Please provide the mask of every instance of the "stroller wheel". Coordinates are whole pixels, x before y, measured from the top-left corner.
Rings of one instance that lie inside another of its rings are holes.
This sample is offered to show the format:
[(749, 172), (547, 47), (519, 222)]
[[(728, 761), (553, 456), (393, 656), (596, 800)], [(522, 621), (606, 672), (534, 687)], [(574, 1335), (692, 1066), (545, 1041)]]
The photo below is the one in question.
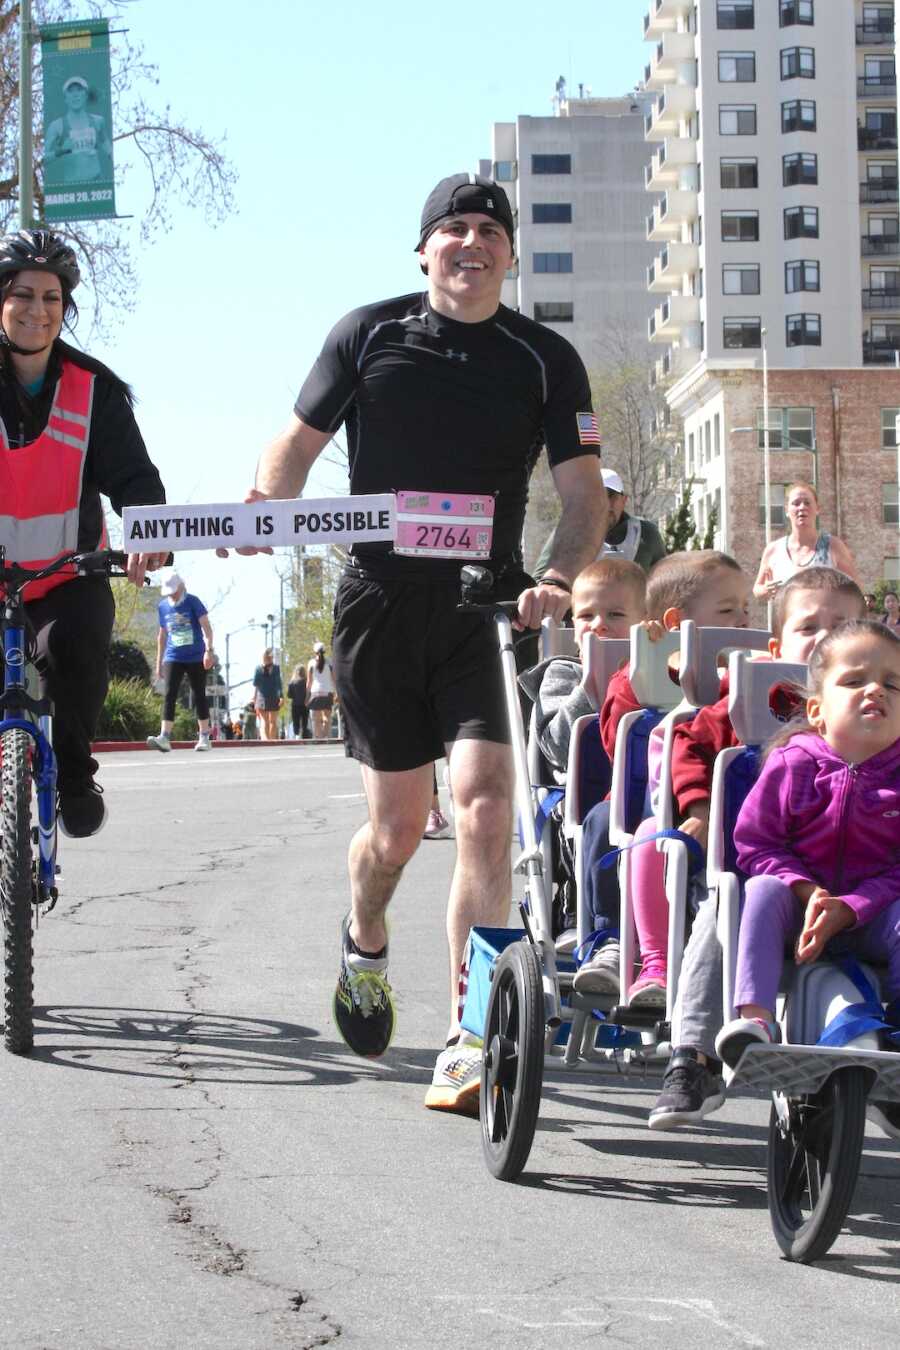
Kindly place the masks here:
[(495, 966), (485, 1020), (484, 1051), (480, 1096), (480, 1113), (483, 1149), (489, 1171), (500, 1180), (515, 1180), (525, 1166), (532, 1144), (539, 1110), (543, 1070), (545, 1028), (541, 966), (536, 950), (525, 940), (508, 946)]

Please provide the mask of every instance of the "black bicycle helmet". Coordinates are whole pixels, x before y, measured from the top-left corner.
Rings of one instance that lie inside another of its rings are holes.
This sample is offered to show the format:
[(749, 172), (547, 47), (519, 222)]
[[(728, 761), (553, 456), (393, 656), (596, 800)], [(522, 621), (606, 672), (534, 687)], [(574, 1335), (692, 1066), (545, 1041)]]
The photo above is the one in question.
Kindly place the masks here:
[(45, 229), (19, 231), (0, 238), (0, 279), (11, 274), (24, 270), (46, 271), (57, 276), (72, 290), (80, 283), (80, 271), (74, 250), (59, 236)]

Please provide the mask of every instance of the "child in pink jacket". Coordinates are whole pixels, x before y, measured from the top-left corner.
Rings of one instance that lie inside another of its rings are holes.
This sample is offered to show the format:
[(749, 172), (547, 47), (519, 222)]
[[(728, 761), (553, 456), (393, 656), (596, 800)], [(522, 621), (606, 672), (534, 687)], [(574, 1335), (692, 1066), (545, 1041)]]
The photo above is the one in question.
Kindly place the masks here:
[[(715, 1044), (722, 1059), (734, 1067), (750, 1042), (780, 1039), (773, 1012), (787, 944), (793, 945), (798, 965), (816, 960), (839, 933), (843, 949), (888, 966), (884, 992), (890, 1001), (900, 996), (900, 639), (877, 622), (856, 619), (838, 626), (816, 646), (809, 660), (810, 687), (805, 722), (791, 724), (777, 739), (740, 813), (735, 831), (738, 865), (749, 875), (739, 937), (735, 1000), (740, 1016), (721, 1031)], [(900, 1104), (882, 1108), (900, 1135)]]

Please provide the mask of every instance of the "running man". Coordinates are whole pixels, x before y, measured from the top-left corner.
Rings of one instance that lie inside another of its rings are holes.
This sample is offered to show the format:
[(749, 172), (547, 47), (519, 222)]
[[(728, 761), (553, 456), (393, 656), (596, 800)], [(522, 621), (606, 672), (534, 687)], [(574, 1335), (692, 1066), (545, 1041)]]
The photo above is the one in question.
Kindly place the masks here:
[[(336, 598), (333, 661), (348, 753), (360, 761), (370, 817), (349, 846), (351, 910), (343, 924), (334, 1016), (343, 1039), (359, 1055), (379, 1057), (389, 1046), (396, 1018), (387, 973), (386, 910), (403, 871), (422, 839), (432, 798), (432, 764), (447, 753), (453, 787), (458, 851), (446, 920), (450, 954), (451, 1011), (447, 1048), (439, 1054), (426, 1106), (471, 1112), (480, 1077), (481, 1045), (461, 1042), (456, 1010), (458, 973), (470, 926), (506, 924), (511, 900), (512, 765), (494, 628), (480, 617), (457, 613), (460, 570), (480, 535), (499, 596), (517, 600), (520, 626), (536, 628), (545, 616), (560, 622), (569, 607), (572, 580), (598, 552), (607, 528), (608, 505), (597, 463), (599, 442), (586, 372), (575, 350), (559, 334), (499, 304), (502, 282), (514, 258), (512, 211), (502, 187), (484, 178), (458, 173), (439, 182), (424, 205), (417, 251), (428, 290), (358, 308), (337, 323), (304, 384), (287, 428), (263, 453), (249, 501), (300, 494), (315, 459), (342, 425), (347, 429), (351, 493), (406, 492), (411, 514), (424, 497), (478, 521), (478, 528), (455, 530), (456, 556), (446, 557), (417, 531), (411, 553), (384, 543), (354, 547)], [(520, 547), (529, 477), (544, 444), (563, 509), (555, 547), (540, 586), (523, 573)]]

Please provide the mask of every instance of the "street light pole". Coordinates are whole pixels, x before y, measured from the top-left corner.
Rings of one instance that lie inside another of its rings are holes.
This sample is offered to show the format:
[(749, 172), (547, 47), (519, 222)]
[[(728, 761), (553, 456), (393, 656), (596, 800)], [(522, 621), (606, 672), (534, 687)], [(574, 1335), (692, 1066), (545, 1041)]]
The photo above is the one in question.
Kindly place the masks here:
[(225, 635), (225, 675), (226, 697), (226, 714), (230, 716), (230, 695), (231, 691), (230, 670), (230, 638), (250, 629), (258, 626), (255, 620), (251, 619), (246, 625)]
[(32, 120), (33, 112), (32, 89), (32, 33), (31, 0), (20, 0), (19, 12), (20, 24), (19, 105), (19, 225), (22, 230), (31, 229), (33, 222), (33, 135)]
[[(763, 413), (764, 429), (763, 433), (764, 473), (764, 509), (765, 543), (767, 547), (771, 542), (772, 530), (771, 525), (770, 470), (769, 396), (767, 348), (767, 328), (761, 328), (763, 387)], [(767, 603), (767, 620), (770, 630), (772, 623), (772, 603), (770, 599)]]

